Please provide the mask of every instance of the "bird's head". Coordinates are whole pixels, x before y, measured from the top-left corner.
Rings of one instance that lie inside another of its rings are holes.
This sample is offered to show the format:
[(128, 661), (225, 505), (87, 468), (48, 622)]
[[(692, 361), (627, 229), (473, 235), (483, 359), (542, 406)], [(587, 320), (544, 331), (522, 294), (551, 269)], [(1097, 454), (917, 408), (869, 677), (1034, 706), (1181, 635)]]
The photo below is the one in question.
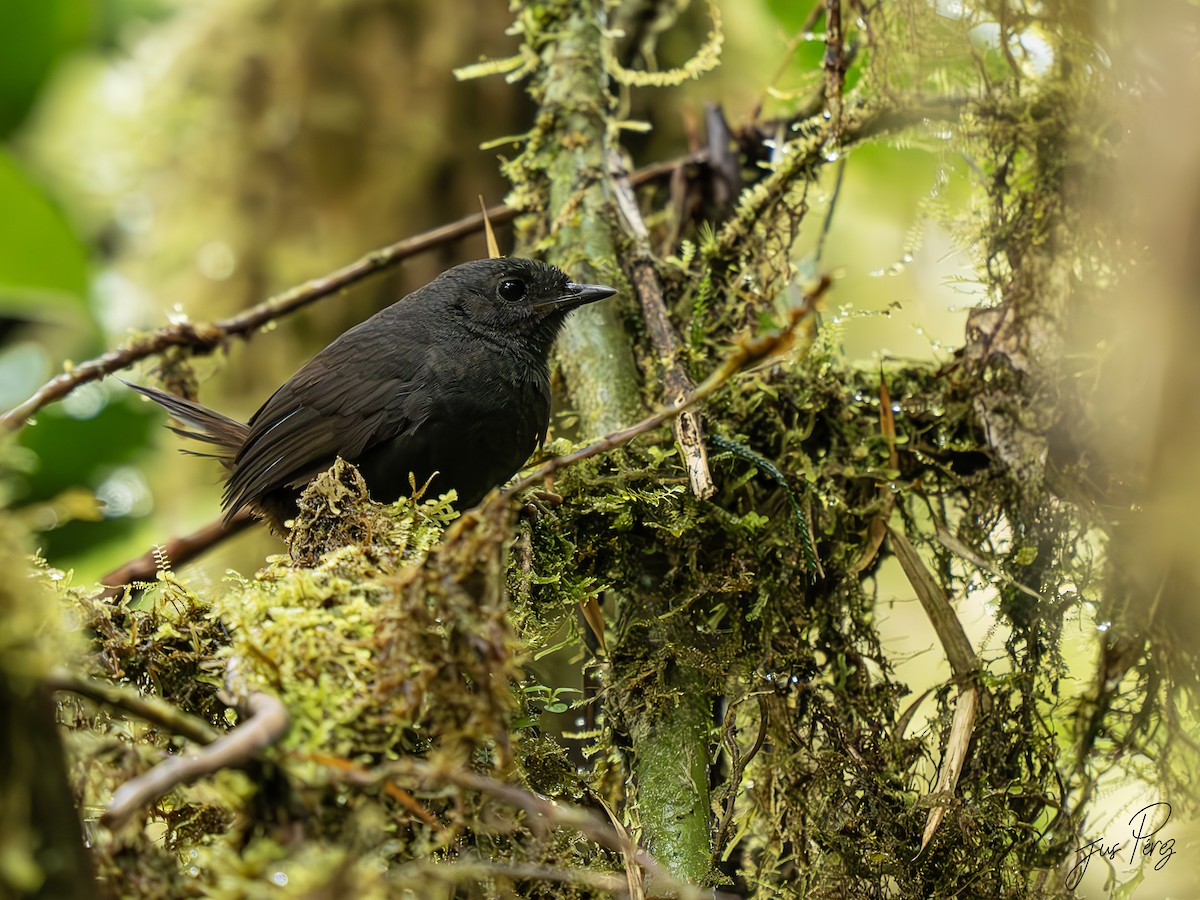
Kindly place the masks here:
[(443, 282), (453, 290), (445, 293), (451, 297), (451, 312), (472, 329), (485, 329), (492, 334), (518, 340), (533, 350), (546, 354), (568, 314), (578, 307), (613, 295), (617, 290), (606, 285), (574, 283), (557, 267), (535, 260), (520, 258), (497, 258), (468, 262), (446, 271), (434, 283)]

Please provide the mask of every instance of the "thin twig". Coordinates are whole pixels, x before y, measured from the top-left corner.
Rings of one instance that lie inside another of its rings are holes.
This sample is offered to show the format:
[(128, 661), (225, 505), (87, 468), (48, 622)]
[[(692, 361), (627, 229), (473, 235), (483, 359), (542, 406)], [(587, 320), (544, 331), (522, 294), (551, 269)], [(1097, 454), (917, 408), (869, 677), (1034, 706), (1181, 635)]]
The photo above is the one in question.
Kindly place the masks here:
[[(792, 66), (795, 53), (801, 43), (813, 39), (811, 32), (824, 9), (824, 5), (818, 2), (813, 4), (808, 16), (797, 32), (790, 40), (776, 71), (773, 76), (766, 84), (766, 91), (777, 84), (784, 75)], [(751, 111), (749, 118), (749, 122), (757, 122), (765, 102), (767, 94), (766, 92), (759, 97)], [(824, 82), (822, 82), (819, 98), (805, 106), (809, 115), (818, 111), (824, 103)]]
[(185, 536), (174, 538), (137, 557), (126, 562), (102, 577), (99, 582), (114, 590), (138, 582), (152, 582), (161, 566), (160, 560), (165, 557), (174, 566), (182, 566), (222, 541), (239, 533), (254, 523), (256, 519), (249, 510), (242, 510), (226, 523), (222, 517)]
[[(349, 782), (360, 785), (370, 785), (378, 781), (373, 772), (343, 758), (324, 753), (314, 752), (294, 755), (335, 770), (344, 775)], [(444, 830), (443, 824), (409, 792), (398, 786), (393, 780), (384, 779), (381, 784), (383, 792), (394, 799), (433, 830), (438, 831)]]
[[(138, 361), (175, 346), (186, 346), (201, 350), (213, 350), (231, 337), (249, 334), (274, 319), (338, 292), (371, 275), (385, 270), (408, 258), (447, 242), (474, 233), (483, 227), (484, 214), (477, 213), (371, 252), (352, 263), (324, 276), (286, 290), (234, 316), (208, 324), (181, 322), (139, 337), (96, 358), (80, 364), (47, 382), (27, 400), (0, 416), (0, 425), (9, 430), (19, 429), (39, 410), (65, 396), (77, 387), (121, 370)], [(486, 211), (492, 223), (508, 221), (515, 217), (515, 211), (501, 204)]]
[(704, 890), (681, 881), (670, 874), (648, 852), (634, 844), (630, 838), (586, 809), (549, 800), (520, 787), (464, 769), (454, 768), (424, 760), (409, 758), (390, 763), (379, 770), (380, 774), (389, 777), (404, 775), (484, 793), (524, 812), (530, 827), (559, 828), (577, 831), (590, 840), (612, 851), (628, 855), (647, 871), (661, 888), (672, 892), (670, 896), (712, 899), (716, 896), (712, 890)]
[(54, 669), (45, 679), (47, 686), (54, 691), (65, 691), (80, 695), (100, 704), (118, 709), (170, 732), (179, 735), (202, 745), (211, 744), (220, 738), (221, 733), (202, 719), (191, 715), (157, 698), (145, 697), (133, 690), (81, 676), (63, 669)]
[(769, 711), (765, 696), (757, 693), (756, 698), (759, 709), (759, 727), (754, 740), (748, 751), (743, 755), (738, 745), (735, 730), (736, 713), (739, 703), (731, 704), (727, 712), (723, 729), (723, 737), (730, 754), (730, 771), (727, 781), (729, 788), (725, 806), (713, 843), (713, 858), (723, 857), (729, 827), (732, 821), (739, 792), (746, 768), (765, 744), (769, 722)]
[(842, 20), (842, 0), (826, 0), (826, 26), (825, 39), (826, 49), (823, 62), (825, 95), (835, 136), (840, 132), (843, 106), (843, 91), (848, 63), (844, 46), (844, 36)]
[[(610, 161), (610, 172), (617, 203), (633, 237), (632, 280), (643, 310), (643, 315), (656, 355), (664, 369), (665, 399), (674, 404), (693, 390), (694, 386), (680, 360), (680, 342), (664, 305), (662, 287), (653, 265), (648, 232), (642, 217), (627, 173), (615, 155)], [(715, 490), (708, 464), (702, 424), (698, 413), (684, 410), (674, 421), (674, 432), (687, 472), (692, 493), (701, 500), (711, 496)]]
[(111, 829), (121, 826), (137, 811), (153, 803), (175, 788), (208, 774), (239, 765), (254, 758), (264, 749), (279, 740), (291, 724), (288, 713), (280, 699), (265, 693), (252, 693), (246, 701), (249, 718), (215, 741), (198, 751), (170, 757), (146, 772), (130, 780), (116, 790), (100, 820), (102, 824)]

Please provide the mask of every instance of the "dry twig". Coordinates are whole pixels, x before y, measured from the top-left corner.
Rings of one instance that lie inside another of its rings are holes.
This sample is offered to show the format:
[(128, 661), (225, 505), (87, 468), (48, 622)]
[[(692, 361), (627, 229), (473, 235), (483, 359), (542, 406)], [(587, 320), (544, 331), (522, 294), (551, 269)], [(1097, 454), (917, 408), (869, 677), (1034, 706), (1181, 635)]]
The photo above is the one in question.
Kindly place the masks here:
[(51, 690), (70, 692), (87, 698), (99, 704), (116, 708), (168, 731), (203, 745), (212, 743), (219, 739), (220, 733), (205, 721), (189, 714), (158, 698), (145, 697), (133, 690), (81, 676), (62, 669), (55, 669), (44, 679)]
[(931, 794), (936, 798), (928, 816), (922, 839), (922, 852), (932, 839), (944, 818), (951, 801), (966, 758), (982, 699), (982, 691), (975, 679), (980, 667), (978, 658), (948, 598), (905, 535), (897, 530), (888, 528), (893, 550), (914, 589), (938, 636), (955, 677), (960, 680), (954, 715), (945, 748), (938, 780)]
[[(659, 361), (664, 368), (665, 400), (676, 404), (695, 387), (682, 364), (679, 351), (680, 344), (664, 304), (662, 288), (653, 264), (648, 232), (638, 207), (628, 175), (614, 156), (610, 161), (610, 172), (618, 205), (633, 237), (634, 253), (631, 263), (631, 278), (643, 310), (644, 319)], [(702, 424), (698, 413), (686, 409), (675, 418), (673, 427), (688, 476), (692, 493), (701, 500), (711, 496), (715, 490), (708, 464)]]
[(290, 721), (287, 710), (279, 699), (266, 693), (253, 693), (245, 700), (249, 718), (224, 735), (198, 751), (170, 757), (146, 772), (130, 780), (116, 790), (100, 820), (107, 828), (114, 829), (123, 824), (140, 809), (156, 801), (175, 788), (208, 774), (239, 765), (255, 758), (262, 750), (276, 742), (288, 729)]
[(255, 517), (247, 510), (242, 510), (226, 523), (222, 517), (185, 536), (174, 538), (119, 566), (102, 577), (100, 583), (110, 588), (103, 596), (118, 596), (122, 587), (140, 582), (152, 582), (161, 566), (160, 560), (165, 557), (174, 566), (180, 566), (192, 560), (220, 542), (241, 532), (254, 523)]

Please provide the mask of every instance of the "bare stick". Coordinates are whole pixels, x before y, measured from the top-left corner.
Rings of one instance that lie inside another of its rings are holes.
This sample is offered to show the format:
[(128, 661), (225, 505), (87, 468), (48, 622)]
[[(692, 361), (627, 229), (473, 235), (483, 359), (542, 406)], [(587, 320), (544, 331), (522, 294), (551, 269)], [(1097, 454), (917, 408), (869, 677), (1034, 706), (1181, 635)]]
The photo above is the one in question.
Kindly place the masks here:
[[(648, 233), (627, 174), (615, 154), (610, 160), (610, 171), (618, 206), (633, 236), (632, 280), (643, 310), (643, 316), (659, 362), (664, 368), (665, 399), (676, 404), (695, 388), (680, 359), (679, 341), (664, 304), (662, 288), (653, 264)], [(675, 418), (673, 428), (687, 472), (692, 493), (703, 500), (715, 491), (708, 463), (700, 414), (693, 411), (683, 411)]]
[(160, 560), (163, 556), (174, 566), (183, 565), (230, 537), (243, 531), (256, 521), (250, 510), (242, 509), (227, 524), (222, 517), (185, 536), (174, 538), (135, 558), (128, 561), (102, 577), (100, 583), (111, 588), (118, 588), (138, 582), (153, 582), (160, 567)]
[(221, 733), (204, 720), (186, 713), (158, 698), (144, 697), (135, 691), (78, 675), (62, 669), (54, 669), (44, 680), (51, 690), (71, 692), (87, 698), (97, 703), (115, 708), (200, 744), (211, 744), (219, 739)]
[(116, 790), (100, 820), (107, 828), (114, 829), (122, 825), (138, 810), (155, 802), (173, 789), (208, 774), (239, 765), (256, 757), (262, 750), (276, 742), (287, 731), (290, 720), (286, 709), (278, 698), (264, 693), (252, 693), (245, 702), (251, 717), (199, 751), (170, 757), (143, 774), (127, 782)]

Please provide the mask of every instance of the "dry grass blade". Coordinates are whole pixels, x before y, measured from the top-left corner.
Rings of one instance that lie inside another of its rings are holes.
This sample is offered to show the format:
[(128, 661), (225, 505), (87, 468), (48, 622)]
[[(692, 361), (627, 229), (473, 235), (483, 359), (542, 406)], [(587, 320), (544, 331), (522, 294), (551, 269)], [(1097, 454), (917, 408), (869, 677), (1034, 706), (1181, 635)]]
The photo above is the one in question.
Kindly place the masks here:
[(596, 597), (593, 595), (580, 602), (580, 607), (583, 618), (595, 637), (600, 650), (607, 656), (609, 652), (605, 635), (606, 629), (602, 611)]
[(963, 767), (978, 715), (980, 703), (980, 688), (972, 683), (960, 690), (943, 758), (940, 774), (933, 791), (933, 796), (946, 797), (946, 801), (939, 801), (930, 811), (922, 838), (921, 847), (923, 851), (937, 831), (945, 816), (949, 799), (954, 793)]
[(482, 195), (479, 195), (479, 199), (489, 259), (496, 259), (502, 256), (500, 252), (498, 244), (491, 222), (486, 204)]
[[(963, 628), (945, 593), (904, 534), (889, 528), (893, 550), (913, 587), (941, 642), (955, 678), (968, 680), (979, 670), (978, 661)], [(940, 826), (964, 765), (978, 715), (981, 697), (979, 686), (972, 681), (961, 687), (945, 749), (940, 774), (932, 795), (941, 798), (930, 811), (922, 839), (922, 850), (926, 847)]]
[(934, 628), (943, 647), (955, 678), (968, 678), (978, 670), (978, 661), (963, 628), (946, 595), (915, 549), (903, 534), (895, 529), (888, 528), (894, 552)]

